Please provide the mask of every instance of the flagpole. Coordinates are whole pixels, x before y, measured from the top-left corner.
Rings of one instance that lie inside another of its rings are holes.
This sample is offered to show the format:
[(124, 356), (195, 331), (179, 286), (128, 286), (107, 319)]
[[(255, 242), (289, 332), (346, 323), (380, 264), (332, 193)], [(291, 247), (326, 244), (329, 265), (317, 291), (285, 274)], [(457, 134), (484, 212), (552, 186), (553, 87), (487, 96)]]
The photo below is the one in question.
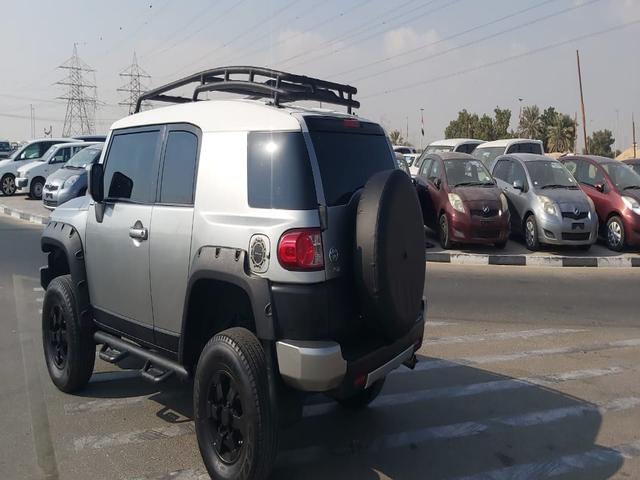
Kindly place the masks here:
[(421, 128), (420, 147), (421, 151), (423, 150), (423, 146), (424, 128), (424, 120), (423, 116), (424, 108), (420, 108), (421, 118)]

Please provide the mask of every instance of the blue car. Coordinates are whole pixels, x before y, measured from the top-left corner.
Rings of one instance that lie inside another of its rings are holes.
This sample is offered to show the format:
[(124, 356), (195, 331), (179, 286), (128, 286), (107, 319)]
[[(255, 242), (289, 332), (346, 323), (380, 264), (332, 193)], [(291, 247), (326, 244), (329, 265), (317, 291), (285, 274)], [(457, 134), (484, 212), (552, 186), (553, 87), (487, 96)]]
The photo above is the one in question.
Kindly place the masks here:
[(61, 168), (47, 178), (42, 195), (43, 203), (46, 208), (52, 209), (72, 199), (86, 194), (88, 181), (87, 168), (98, 161), (100, 157), (104, 143), (99, 143), (87, 147), (76, 154)]

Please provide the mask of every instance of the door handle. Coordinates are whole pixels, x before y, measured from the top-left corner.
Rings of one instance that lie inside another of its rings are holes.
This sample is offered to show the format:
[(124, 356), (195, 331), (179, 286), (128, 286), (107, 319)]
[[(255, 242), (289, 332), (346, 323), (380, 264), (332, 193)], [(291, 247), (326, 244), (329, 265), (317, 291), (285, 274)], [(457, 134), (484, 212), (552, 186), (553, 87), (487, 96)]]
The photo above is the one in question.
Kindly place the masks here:
[(134, 226), (129, 229), (129, 236), (134, 239), (143, 241), (148, 239), (148, 232), (147, 228)]

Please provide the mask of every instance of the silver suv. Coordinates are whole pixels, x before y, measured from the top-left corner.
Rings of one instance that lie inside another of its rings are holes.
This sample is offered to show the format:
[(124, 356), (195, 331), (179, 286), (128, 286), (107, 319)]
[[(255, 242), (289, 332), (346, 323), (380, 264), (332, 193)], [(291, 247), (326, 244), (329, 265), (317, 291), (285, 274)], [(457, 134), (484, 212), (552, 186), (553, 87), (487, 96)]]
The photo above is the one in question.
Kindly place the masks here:
[[(97, 343), (103, 360), (116, 363), (129, 354), (146, 360), (141, 376), (156, 383), (172, 374), (193, 379), (194, 415), (198, 443), (206, 467), (213, 478), (262, 479), (268, 475), (277, 452), (278, 427), (300, 417), (305, 392), (324, 392), (348, 408), (364, 407), (379, 394), (387, 373), (403, 364), (413, 368), (423, 338), (425, 303), (423, 297), (425, 266), (424, 237), (419, 203), (409, 176), (397, 170), (392, 149), (381, 126), (350, 114), (358, 105), (353, 87), (256, 67), (226, 67), (202, 72), (143, 94), (139, 100), (181, 103), (127, 117), (113, 124), (99, 163), (89, 170), (89, 196), (74, 199), (55, 209), (42, 237), (42, 249), (48, 253), (48, 265), (41, 270), (41, 282), (46, 291), (42, 312), (43, 342), (48, 371), (57, 388), (68, 393), (83, 388), (91, 378)], [(309, 99), (348, 107), (348, 114), (284, 105)], [(203, 91), (229, 92), (253, 97), (249, 99), (197, 101)], [(193, 96), (185, 99), (169, 92), (195, 84)]]

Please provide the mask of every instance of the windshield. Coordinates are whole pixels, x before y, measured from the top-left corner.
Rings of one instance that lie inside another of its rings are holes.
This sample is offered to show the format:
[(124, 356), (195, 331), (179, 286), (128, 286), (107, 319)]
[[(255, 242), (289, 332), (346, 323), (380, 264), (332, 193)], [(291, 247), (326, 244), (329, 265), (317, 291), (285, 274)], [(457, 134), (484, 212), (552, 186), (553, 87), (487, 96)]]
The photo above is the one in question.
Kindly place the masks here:
[(527, 162), (525, 164), (534, 187), (539, 189), (552, 188), (559, 188), (578, 189), (575, 179), (567, 169), (559, 162), (552, 160), (543, 160), (539, 161)]
[(100, 147), (88, 147), (76, 153), (66, 164), (64, 168), (83, 168), (96, 162), (99, 158), (102, 148)]
[(453, 151), (454, 146), (434, 145), (430, 145), (425, 149), (425, 153), (429, 154), (434, 153), (449, 152)]
[(496, 158), (504, 153), (505, 149), (504, 147), (486, 147), (482, 148), (478, 147), (472, 152), (472, 156), (473, 156), (481, 161), (485, 166), (485, 167), (490, 168)]
[(480, 161), (475, 159), (457, 159), (453, 160), (445, 160), (444, 162), (447, 180), (451, 187), (462, 186), (489, 185), (494, 185), (494, 181), (488, 171)]
[(606, 163), (601, 165), (608, 174), (618, 190), (630, 189), (635, 187), (640, 188), (640, 176), (631, 168), (627, 165), (620, 163)]
[(9, 152), (11, 151), (11, 147), (9, 143), (7, 142), (0, 142), (0, 152)]

